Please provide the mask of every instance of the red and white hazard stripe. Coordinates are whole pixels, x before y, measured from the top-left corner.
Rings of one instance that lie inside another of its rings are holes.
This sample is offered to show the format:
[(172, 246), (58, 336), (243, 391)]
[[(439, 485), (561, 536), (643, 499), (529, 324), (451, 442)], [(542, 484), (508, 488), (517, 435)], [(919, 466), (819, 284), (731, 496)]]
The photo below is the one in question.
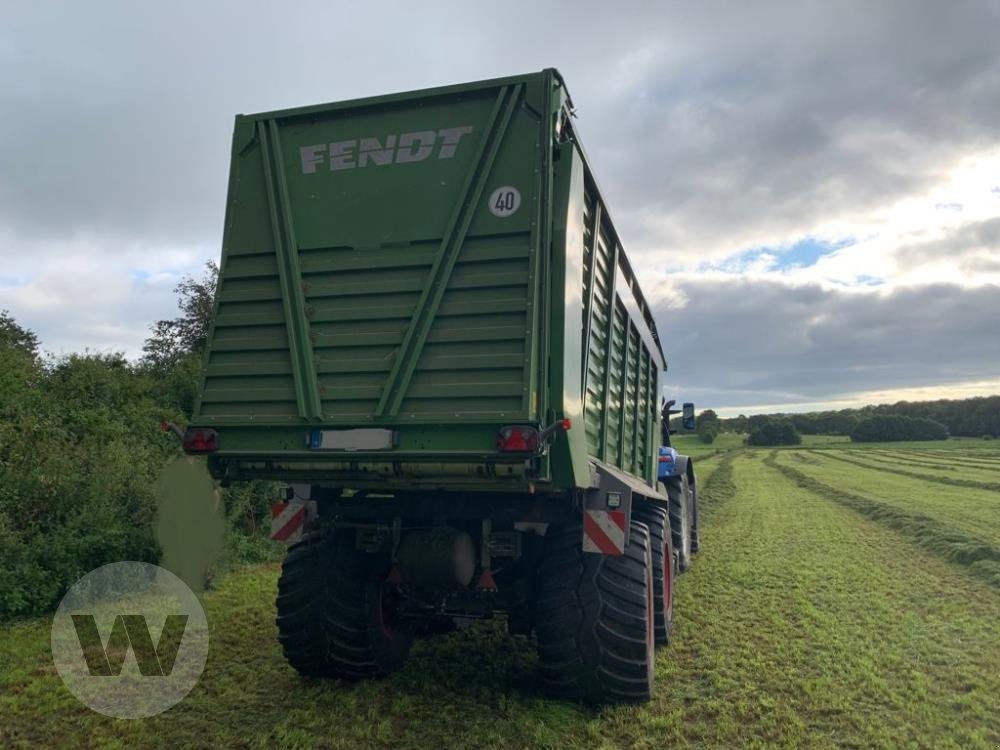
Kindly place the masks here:
[(626, 516), (624, 511), (616, 510), (585, 510), (583, 522), (583, 551), (609, 555), (624, 555), (625, 543), (625, 526)]
[(296, 542), (301, 539), (306, 518), (307, 509), (305, 503), (276, 503), (271, 505), (271, 528), (270, 539), (290, 543)]

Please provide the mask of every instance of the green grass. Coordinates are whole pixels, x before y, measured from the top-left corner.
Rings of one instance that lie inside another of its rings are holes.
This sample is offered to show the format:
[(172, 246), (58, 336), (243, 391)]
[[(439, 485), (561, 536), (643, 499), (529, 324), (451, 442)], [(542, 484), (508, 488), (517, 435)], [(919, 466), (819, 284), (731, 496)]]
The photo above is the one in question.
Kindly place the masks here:
[(671, 444), (682, 454), (697, 458), (716, 454), (730, 450), (744, 447), (745, 435), (728, 432), (721, 432), (711, 444), (702, 443), (697, 435), (677, 434), (671, 436)]
[(802, 435), (802, 445), (810, 447), (824, 446), (827, 447), (843, 447), (851, 443), (848, 436), (832, 435)]
[[(964, 454), (972, 457), (987, 456), (997, 457), (997, 442), (971, 438), (950, 438), (946, 440), (861, 443), (852, 443), (847, 437), (835, 436), (803, 436), (804, 442), (811, 446), (827, 445), (832, 448), (856, 450), (864, 452), (881, 449), (930, 452), (948, 455)], [(806, 438), (812, 438), (807, 442)]]
[(845, 490), (843, 482), (828, 484), (816, 479), (809, 470), (804, 471), (776, 460), (775, 453), (765, 459), (769, 466), (776, 469), (800, 487), (854, 510), (905, 534), (923, 549), (934, 552), (949, 560), (968, 567), (968, 571), (1000, 590), (1000, 548), (968, 526), (964, 518), (959, 517), (957, 527), (954, 518), (926, 505), (922, 507), (884, 500), (881, 496), (873, 495), (870, 487), (862, 494)]
[[(995, 492), (1000, 491), (1000, 482), (994, 481), (983, 481), (968, 478), (971, 473), (964, 472), (956, 476), (948, 476), (939, 471), (928, 470), (916, 471), (899, 466), (873, 463), (870, 454), (853, 454), (849, 456), (842, 453), (827, 453), (829, 457), (866, 469), (872, 469), (889, 472), (902, 476), (920, 479), (927, 482), (989, 490)], [(990, 479), (996, 479), (994, 475), (990, 475)]]
[(898, 461), (926, 467), (941, 467), (947, 469), (962, 470), (967, 468), (991, 471), (995, 478), (1000, 472), (1000, 459), (991, 458), (965, 453), (936, 453), (916, 451), (871, 450), (867, 452), (869, 458), (880, 458)]
[(968, 486), (981, 486), (1000, 489), (1000, 464), (991, 465), (967, 459), (964, 455), (940, 459), (913, 452), (908, 455), (901, 454), (886, 454), (874, 451), (870, 451), (862, 454), (852, 453), (849, 457), (855, 460), (863, 460), (867, 465), (887, 470), (902, 470), (931, 478), (935, 477), (951, 482), (956, 480), (974, 482)]
[(418, 642), (404, 670), (387, 680), (357, 684), (302, 680), (285, 665), (275, 640), (273, 603), (278, 566), (263, 565), (231, 573), (204, 599), (212, 634), (210, 657), (202, 680), (185, 700), (161, 716), (141, 721), (116, 721), (90, 712), (64, 690), (48, 654), (48, 622), (45, 618), (0, 629), (0, 747), (404, 747), (588, 748), (619, 747), (913, 747), (994, 748), (1000, 743), (997, 697), (1000, 693), (1000, 592), (969, 559), (949, 553), (949, 546), (1000, 526), (1000, 506), (983, 504), (987, 491), (946, 486), (835, 460), (834, 450), (868, 462), (849, 444), (819, 449), (808, 443), (795, 449), (703, 451), (697, 461), (703, 508), (702, 550), (693, 569), (678, 582), (674, 644), (657, 652), (657, 691), (651, 704), (593, 709), (539, 694), (532, 642), (507, 636), (499, 622)]
[(792, 467), (824, 485), (911, 513), (927, 516), (942, 526), (960, 531), (969, 538), (979, 539), (1000, 547), (1000, 493), (987, 490), (939, 483), (940, 475), (933, 476), (933, 481), (872, 467), (863, 466), (861, 461), (848, 463), (841, 455), (813, 452), (805, 455), (814, 462), (800, 461), (795, 453), (779, 452), (775, 456), (778, 464)]

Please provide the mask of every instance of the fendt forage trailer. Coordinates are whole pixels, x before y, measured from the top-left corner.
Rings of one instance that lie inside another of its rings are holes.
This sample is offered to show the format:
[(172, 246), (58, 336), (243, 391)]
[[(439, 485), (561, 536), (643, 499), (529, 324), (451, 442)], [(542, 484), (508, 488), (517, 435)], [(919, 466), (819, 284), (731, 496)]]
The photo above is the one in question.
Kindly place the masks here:
[(674, 575), (689, 565), (696, 513), (694, 464), (661, 447), (659, 395), (666, 365), (652, 316), (575, 133), (570, 97), (557, 70), (514, 77), (236, 118), (217, 303), (196, 408), (183, 442), (188, 453), (207, 453), (209, 470), (223, 484), (264, 478), (288, 484), (288, 503), (276, 505), (275, 538), (293, 539), (278, 582), (278, 635), (288, 662), (303, 675), (363, 678), (384, 675), (402, 666), (414, 634), (440, 631), (458, 622), (505, 613), (511, 633), (536, 634), (541, 676), (551, 690), (594, 700), (644, 700), (652, 694), (654, 645), (670, 640)]

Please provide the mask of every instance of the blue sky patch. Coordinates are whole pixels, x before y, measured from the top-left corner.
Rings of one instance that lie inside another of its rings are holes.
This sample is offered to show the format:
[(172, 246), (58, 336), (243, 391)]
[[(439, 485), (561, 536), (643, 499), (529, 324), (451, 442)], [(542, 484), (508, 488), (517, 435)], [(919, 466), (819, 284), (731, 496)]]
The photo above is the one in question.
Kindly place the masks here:
[(0, 276), (0, 287), (19, 287), (27, 284), (32, 280), (32, 276), (10, 277)]
[(884, 278), (868, 275), (860, 275), (855, 277), (855, 283), (859, 285), (870, 286), (876, 286), (886, 283)]
[(733, 273), (739, 273), (766, 255), (772, 261), (768, 270), (781, 271), (797, 268), (805, 268), (814, 265), (823, 257), (854, 244), (857, 240), (848, 238), (831, 242), (811, 237), (807, 237), (789, 246), (765, 246), (748, 249), (715, 263), (701, 263), (697, 271), (720, 270)]
[(833, 242), (829, 242), (809, 237), (797, 242), (786, 249), (776, 248), (769, 248), (765, 250), (777, 256), (776, 270), (781, 270), (798, 267), (808, 267), (816, 264), (819, 259), (856, 243), (854, 239), (846, 239)]

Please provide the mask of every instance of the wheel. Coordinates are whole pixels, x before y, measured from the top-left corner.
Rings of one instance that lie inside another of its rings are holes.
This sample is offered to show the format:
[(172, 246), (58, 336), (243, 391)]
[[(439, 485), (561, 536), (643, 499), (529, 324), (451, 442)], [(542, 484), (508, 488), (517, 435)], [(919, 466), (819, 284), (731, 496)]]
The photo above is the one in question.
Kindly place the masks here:
[(670, 641), (672, 629), (673, 607), (674, 555), (672, 537), (667, 510), (662, 507), (648, 503), (634, 503), (632, 510), (633, 518), (646, 524), (650, 534), (653, 584), (654, 589), (655, 638), (658, 645), (667, 645)]
[(692, 554), (698, 554), (700, 547), (700, 527), (696, 477), (693, 473), (694, 480), (689, 482), (689, 488), (691, 497), (692, 515), (691, 548)]
[(632, 520), (624, 556), (606, 556), (582, 552), (582, 528), (578, 525), (552, 528), (546, 536), (542, 558), (538, 570), (535, 620), (541, 676), (544, 684), (551, 692), (596, 702), (649, 700), (652, 692), (655, 642), (652, 556), (649, 530), (643, 522)]
[(666, 492), (669, 498), (669, 514), (673, 544), (678, 560), (678, 568), (681, 573), (686, 572), (691, 566), (692, 548), (690, 493), (686, 473), (679, 476), (669, 477), (664, 481)]
[(279, 639), (288, 663), (302, 675), (359, 679), (384, 676), (400, 668), (404, 662), (412, 641), (412, 633), (398, 619), (397, 588), (386, 581), (388, 565), (380, 555), (359, 552), (354, 549), (352, 535), (330, 535), (324, 539), (304, 542), (290, 550), (282, 569), (277, 602)]
[(287, 661), (296, 671), (305, 676), (318, 677), (334, 676), (331, 666), (327, 661), (327, 638), (322, 625), (327, 596), (324, 572), (328, 567), (324, 554), (328, 555), (329, 551), (324, 545), (312, 540), (306, 540), (291, 547), (286, 555), (278, 582), (277, 611), (276, 622), (279, 634), (278, 638)]

